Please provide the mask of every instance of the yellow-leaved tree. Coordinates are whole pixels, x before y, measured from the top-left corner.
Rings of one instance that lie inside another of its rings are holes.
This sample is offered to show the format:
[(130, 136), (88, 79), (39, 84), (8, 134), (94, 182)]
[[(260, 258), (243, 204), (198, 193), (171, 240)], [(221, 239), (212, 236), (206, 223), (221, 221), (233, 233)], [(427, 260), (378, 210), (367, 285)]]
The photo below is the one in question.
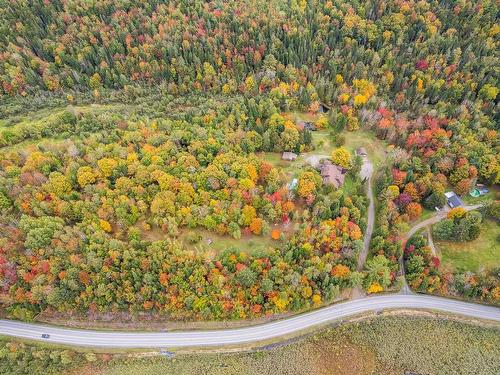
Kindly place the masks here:
[(350, 152), (344, 147), (339, 147), (332, 152), (332, 159), (333, 163), (338, 165), (346, 169), (351, 169), (352, 159)]

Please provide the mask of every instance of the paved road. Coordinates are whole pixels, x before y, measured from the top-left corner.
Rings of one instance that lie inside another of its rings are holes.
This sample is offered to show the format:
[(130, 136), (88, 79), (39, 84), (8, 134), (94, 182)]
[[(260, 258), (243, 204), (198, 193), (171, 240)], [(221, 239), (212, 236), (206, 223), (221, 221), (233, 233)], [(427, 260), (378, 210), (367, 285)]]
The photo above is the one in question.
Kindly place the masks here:
[(367, 223), (367, 227), (365, 232), (363, 248), (359, 255), (357, 269), (358, 271), (362, 271), (369, 251), (369, 248), (374, 226), (375, 216), (374, 199), (373, 195), (371, 178), (374, 170), (372, 163), (368, 160), (367, 156), (363, 158), (363, 163), (360, 174), (362, 178), (367, 180), (367, 195), (369, 198), (368, 216)]
[[(385, 309), (409, 308), (414, 309), (430, 309), (500, 322), (500, 309), (492, 306), (481, 305), (426, 295), (383, 295), (354, 300), (333, 305), (308, 313), (262, 325), (245, 328), (206, 331), (136, 332), (99, 331), (68, 329), (36, 324), (31, 324), (5, 320), (0, 320), (0, 334), (4, 335), (55, 343), (90, 347), (109, 348), (155, 348), (236, 345), (277, 338), (332, 321), (349, 317), (357, 314)], [(50, 334), (50, 339), (41, 338), (42, 333)]]

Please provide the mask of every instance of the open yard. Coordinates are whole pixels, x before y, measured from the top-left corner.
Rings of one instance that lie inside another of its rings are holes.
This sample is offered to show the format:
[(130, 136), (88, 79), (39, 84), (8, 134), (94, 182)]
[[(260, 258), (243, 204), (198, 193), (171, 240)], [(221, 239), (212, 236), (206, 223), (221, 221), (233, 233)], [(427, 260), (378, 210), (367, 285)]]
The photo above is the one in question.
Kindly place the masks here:
[(491, 220), (484, 220), (480, 236), (475, 241), (467, 242), (435, 241), (436, 248), (441, 257), (442, 265), (443, 269), (452, 271), (455, 270), (463, 270), (476, 272), (482, 269), (489, 269), (495, 267), (500, 267), (500, 241), (500, 226), (495, 222)]
[[(337, 146), (335, 143), (335, 136), (331, 134), (331, 129), (321, 129), (316, 131), (312, 131), (312, 142), (314, 146), (314, 150), (310, 152), (302, 153), (295, 162), (288, 162), (281, 160), (281, 153), (266, 152), (260, 153), (263, 159), (275, 166), (279, 166), (284, 168), (289, 171), (296, 166), (302, 165), (307, 157), (314, 155), (319, 155), (330, 156), (332, 152)], [(353, 153), (357, 147), (363, 147), (367, 150), (370, 161), (374, 164), (375, 168), (380, 167), (383, 163), (385, 158), (387, 145), (382, 141), (376, 138), (375, 134), (368, 130), (361, 129), (353, 132), (345, 131), (340, 134), (345, 137), (345, 147)], [(309, 113), (305, 113), (294, 111), (284, 115), (294, 122), (303, 121), (308, 121), (315, 122), (319, 116)]]
[(494, 186), (488, 186), (489, 191), (487, 194), (477, 197), (473, 197), (468, 194), (465, 195), (461, 197), (465, 204), (471, 204), (471, 205), (480, 203), (485, 201), (496, 200), (500, 199), (500, 188), (496, 185), (492, 185)]
[(301, 155), (294, 161), (287, 161), (281, 159), (282, 154), (275, 152), (260, 152), (255, 154), (263, 160), (277, 168), (281, 169), (291, 178), (297, 175), (300, 170), (304, 165), (304, 159)]
[(379, 167), (384, 163), (386, 152), (386, 146), (384, 142), (376, 138), (374, 133), (370, 131), (361, 129), (353, 132), (346, 131), (342, 133), (345, 137), (345, 147), (352, 151), (359, 147), (364, 147), (368, 153), (368, 157), (374, 165), (375, 169)]

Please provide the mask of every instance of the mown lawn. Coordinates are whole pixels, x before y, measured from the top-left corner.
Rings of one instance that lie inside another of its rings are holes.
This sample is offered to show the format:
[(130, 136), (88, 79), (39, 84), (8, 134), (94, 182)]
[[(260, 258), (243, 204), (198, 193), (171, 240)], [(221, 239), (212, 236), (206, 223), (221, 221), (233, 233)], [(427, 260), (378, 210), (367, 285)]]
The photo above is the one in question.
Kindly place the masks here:
[(482, 269), (489, 269), (500, 266), (500, 242), (497, 241), (500, 237), (500, 226), (492, 220), (487, 219), (483, 222), (480, 236), (476, 240), (468, 242), (435, 241), (435, 245), (441, 256), (442, 265), (443, 269), (452, 271), (457, 270), (471, 271), (476, 272)]
[(423, 208), (422, 214), (418, 219), (418, 221), (422, 221), (427, 219), (437, 214), (437, 211), (428, 209), (427, 208)]
[(281, 159), (282, 154), (277, 152), (260, 152), (256, 154), (260, 159), (274, 166), (275, 167), (280, 167), (282, 168), (288, 166), (291, 162), (286, 161)]
[[(213, 250), (216, 252), (221, 252), (231, 248), (235, 248), (243, 252), (264, 251), (271, 247), (278, 247), (283, 243), (271, 239), (270, 234), (257, 236), (257, 235), (242, 235), (241, 239), (236, 239), (228, 235), (219, 235), (215, 233), (203, 230), (196, 229), (193, 232), (200, 234), (202, 238), (200, 242), (192, 245), (185, 240), (183, 242), (187, 249)], [(212, 244), (209, 244), (209, 240), (211, 240)]]
[(351, 151), (354, 152), (355, 149), (359, 147), (364, 147), (367, 152), (369, 160), (374, 164), (375, 169), (376, 169), (385, 163), (386, 153), (386, 144), (382, 141), (376, 138), (374, 133), (370, 131), (361, 129), (353, 132), (344, 131), (342, 134), (345, 136), (345, 147)]
[(315, 147), (314, 154), (322, 154), (330, 156), (332, 152), (336, 147), (334, 142), (334, 138), (330, 134), (330, 129), (321, 129), (323, 130), (312, 131), (312, 141)]
[(450, 321), (424, 317), (404, 316), (386, 316), (325, 330), (310, 337), (287, 345), (280, 345), (252, 353), (180, 355), (171, 359), (157, 357), (137, 359), (116, 359), (106, 365), (97, 365), (89, 372), (96, 375), (169, 374), (185, 374), (244, 375), (309, 374), (364, 375), (373, 374), (400, 375), (407, 371), (424, 374), (456, 375), (461, 374), (489, 375), (497, 373), (500, 368), (500, 333), (498, 328), (488, 328)]

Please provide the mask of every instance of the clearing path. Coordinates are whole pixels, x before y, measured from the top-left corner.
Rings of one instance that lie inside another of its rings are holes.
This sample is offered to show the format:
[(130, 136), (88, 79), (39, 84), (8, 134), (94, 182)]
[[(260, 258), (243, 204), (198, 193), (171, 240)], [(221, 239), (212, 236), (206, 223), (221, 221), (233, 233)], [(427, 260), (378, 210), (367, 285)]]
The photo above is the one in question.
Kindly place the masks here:
[(367, 195), (369, 200), (368, 215), (367, 226), (364, 237), (364, 243), (363, 248), (359, 255), (357, 269), (358, 271), (362, 271), (368, 254), (371, 237), (372, 236), (375, 218), (375, 210), (373, 193), (371, 179), (373, 172), (374, 168), (372, 164), (367, 157), (363, 157), (363, 164), (361, 169), (360, 176), (367, 181)]
[(427, 232), (428, 246), (429, 246), (434, 257), (437, 257), (437, 253), (433, 240), (430, 226), (429, 226), (426, 228)]
[[(366, 156), (363, 159), (363, 164), (360, 172), (360, 176), (367, 181), (367, 194), (369, 201), (367, 224), (366, 230), (365, 231), (363, 247), (358, 258), (357, 271), (360, 272), (363, 270), (364, 266), (369, 250), (370, 243), (373, 231), (375, 218), (375, 210), (373, 193), (371, 179), (374, 169), (373, 165)], [(355, 300), (365, 297), (366, 295), (364, 291), (361, 287), (352, 288), (351, 298)]]

